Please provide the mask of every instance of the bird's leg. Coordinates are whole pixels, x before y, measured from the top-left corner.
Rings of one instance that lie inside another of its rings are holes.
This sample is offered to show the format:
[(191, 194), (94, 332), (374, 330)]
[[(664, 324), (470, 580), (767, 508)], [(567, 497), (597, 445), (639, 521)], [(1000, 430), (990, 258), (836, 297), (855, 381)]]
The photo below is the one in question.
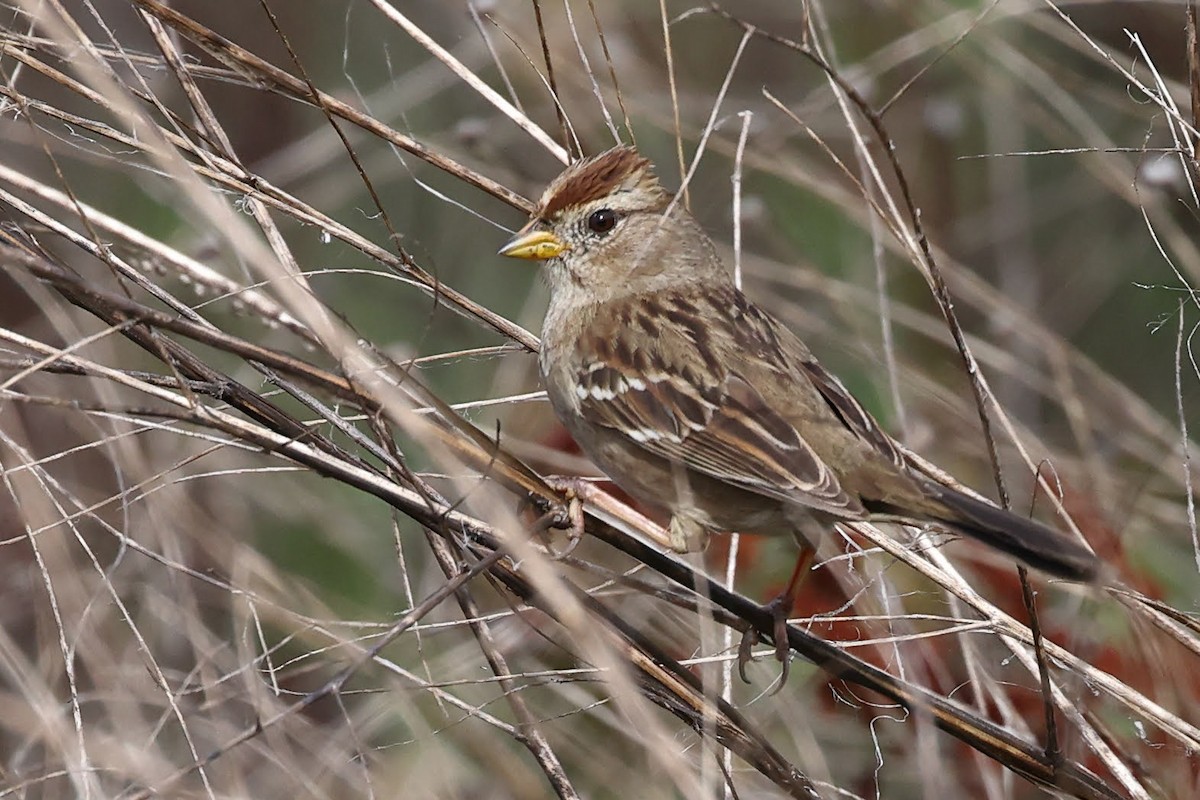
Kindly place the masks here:
[(801, 547), (792, 572), (784, 592), (771, 601), (766, 607), (772, 611), (774, 622), (773, 632), (776, 659), (784, 665), (784, 681), (786, 681), (787, 665), (790, 659), (790, 647), (787, 634), (787, 619), (794, 606), (800, 590), (811, 568), (816, 550), (805, 542)]
[[(788, 615), (794, 606), (795, 601), (812, 565), (815, 555), (815, 548), (801, 537), (797, 535), (796, 539), (801, 548), (785, 590), (766, 605), (773, 618), (772, 636), (775, 646), (775, 657), (782, 664), (779, 688), (786, 684), (790, 667), (790, 648), (787, 632)], [(751, 648), (758, 640), (758, 631), (749, 627), (744, 634), (739, 649), (738, 665), (740, 678), (746, 683), (750, 682), (745, 673), (745, 666), (751, 659)]]

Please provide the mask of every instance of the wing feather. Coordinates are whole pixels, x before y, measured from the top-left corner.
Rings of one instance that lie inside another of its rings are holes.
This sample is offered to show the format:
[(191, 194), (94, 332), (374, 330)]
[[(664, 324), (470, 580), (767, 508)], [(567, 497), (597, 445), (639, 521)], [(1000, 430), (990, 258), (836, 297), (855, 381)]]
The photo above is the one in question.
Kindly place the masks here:
[(722, 481), (741, 486), (758, 493), (827, 510), (840, 515), (862, 513), (861, 503), (844, 491), (835, 475), (784, 416), (770, 407), (759, 392), (744, 379), (730, 372), (716, 377), (721, 381), (699, 386), (678, 376), (696, 374), (665, 362), (664, 349), (651, 345), (639, 360), (651, 368), (639, 372), (629, 363), (591, 363), (579, 372), (576, 390), (580, 411), (587, 421), (614, 430), (656, 455)]
[(821, 364), (814, 360), (801, 361), (801, 367), (813, 385), (847, 428), (898, 467), (906, 466), (906, 460), (893, 439), (881, 429), (876, 421), (848, 391), (838, 378), (827, 371)]

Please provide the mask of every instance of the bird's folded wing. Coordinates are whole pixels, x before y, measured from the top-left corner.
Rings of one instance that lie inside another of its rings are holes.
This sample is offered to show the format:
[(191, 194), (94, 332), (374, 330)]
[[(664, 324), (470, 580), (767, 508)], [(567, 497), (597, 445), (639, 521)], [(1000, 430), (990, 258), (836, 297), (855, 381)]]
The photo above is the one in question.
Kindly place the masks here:
[(845, 426), (859, 438), (898, 467), (906, 466), (907, 462), (902, 452), (891, 437), (881, 429), (876, 421), (848, 391), (837, 377), (830, 373), (816, 360), (805, 360), (799, 364), (805, 375)]
[[(630, 365), (601, 361), (585, 363), (575, 388), (582, 416), (592, 423), (609, 428), (656, 455), (701, 474), (769, 496), (825, 510), (837, 515), (859, 516), (864, 511), (858, 499), (844, 492), (835, 474), (781, 414), (772, 408), (748, 382), (733, 374), (720, 375), (720, 384), (700, 385), (682, 376), (695, 377), (696, 371), (675, 368), (683, 365), (646, 364), (652, 368), (640, 370)], [(651, 352), (650, 363), (663, 355)]]

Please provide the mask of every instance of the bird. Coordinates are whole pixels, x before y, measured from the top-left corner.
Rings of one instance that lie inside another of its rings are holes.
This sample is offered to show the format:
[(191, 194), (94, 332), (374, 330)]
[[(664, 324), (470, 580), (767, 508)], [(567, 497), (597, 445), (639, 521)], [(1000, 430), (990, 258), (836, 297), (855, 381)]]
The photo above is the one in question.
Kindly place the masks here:
[[(836, 376), (824, 368), (801, 339), (738, 290), (705, 229), (661, 183), (651, 162), (631, 146), (621, 145), (573, 163), (548, 184), (528, 222), (498, 253), (540, 263), (549, 290), (538, 367), (553, 411), (586, 455), (620, 487), (637, 499), (670, 512), (670, 546), (681, 553), (700, 549), (713, 532), (794, 536), (809, 564), (818, 539), (838, 521), (899, 521), (918, 526), (930, 524), (979, 541), (1037, 570), (1071, 581), (1097, 582), (1102, 563), (1084, 544), (1040, 522), (1023, 517), (947, 485), (926, 471), (884, 430)], [(778, 623), (774, 637), (778, 657), (787, 657)], [(784, 598), (789, 611), (800, 562)]]

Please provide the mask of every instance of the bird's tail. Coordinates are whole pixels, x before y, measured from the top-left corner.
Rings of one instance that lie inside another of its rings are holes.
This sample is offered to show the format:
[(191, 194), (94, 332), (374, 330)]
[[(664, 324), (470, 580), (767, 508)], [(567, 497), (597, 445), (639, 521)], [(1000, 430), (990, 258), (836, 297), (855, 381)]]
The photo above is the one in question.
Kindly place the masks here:
[(1085, 547), (1046, 525), (1020, 516), (952, 489), (938, 485), (928, 492), (950, 512), (941, 521), (953, 529), (1011, 555), (1023, 563), (1052, 575), (1076, 581), (1093, 583), (1100, 581), (1104, 572), (1103, 563)]

